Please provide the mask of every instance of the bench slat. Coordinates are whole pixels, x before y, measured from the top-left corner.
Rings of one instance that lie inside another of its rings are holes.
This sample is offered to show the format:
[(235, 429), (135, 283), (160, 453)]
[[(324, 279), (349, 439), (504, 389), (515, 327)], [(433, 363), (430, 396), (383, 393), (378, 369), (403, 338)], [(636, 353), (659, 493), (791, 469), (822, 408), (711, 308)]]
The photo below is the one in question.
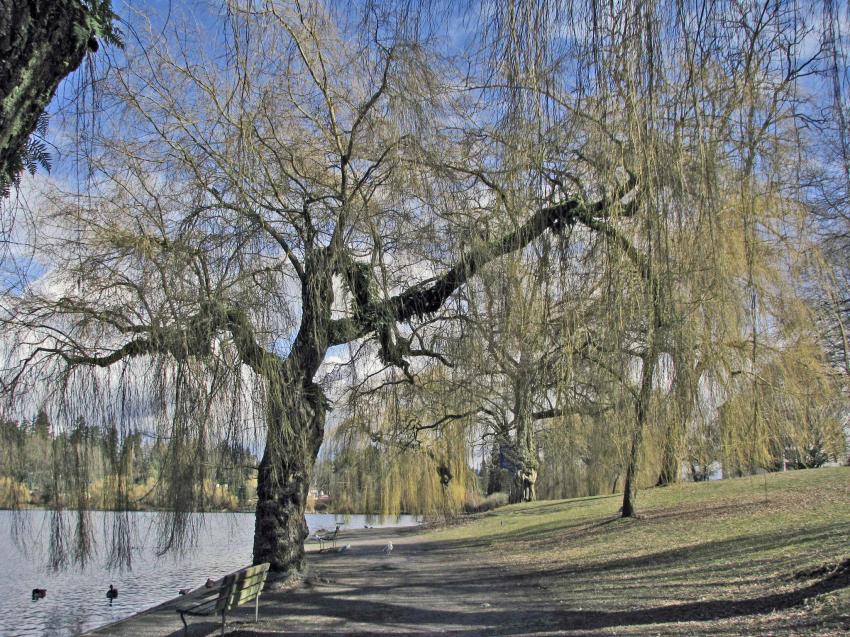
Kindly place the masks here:
[(217, 599), (214, 599), (189, 605), (189, 604), (177, 607), (178, 611), (183, 613), (197, 615), (207, 615), (215, 613), (216, 607)]
[(203, 594), (201, 598), (178, 603), (176, 610), (182, 614), (197, 615), (225, 614), (229, 610), (244, 603), (255, 599), (262, 592), (268, 573), (269, 563), (252, 566), (225, 576), (218, 587)]
[(268, 562), (263, 564), (248, 567), (237, 573), (239, 576), (248, 577), (263, 575), (266, 575), (268, 571), (269, 566)]
[(219, 594), (214, 609), (215, 609), (215, 613), (220, 614), (225, 612), (232, 606), (229, 604), (236, 579), (236, 573), (225, 576), (220, 585)]
[(235, 582), (231, 587), (233, 591), (258, 586), (263, 586), (265, 582), (265, 577), (258, 578), (252, 578), (248, 580)]
[(252, 588), (244, 589), (241, 591), (235, 592), (231, 602), (231, 606), (238, 606), (244, 603), (252, 600), (259, 595), (261, 591), (261, 587), (257, 586)]

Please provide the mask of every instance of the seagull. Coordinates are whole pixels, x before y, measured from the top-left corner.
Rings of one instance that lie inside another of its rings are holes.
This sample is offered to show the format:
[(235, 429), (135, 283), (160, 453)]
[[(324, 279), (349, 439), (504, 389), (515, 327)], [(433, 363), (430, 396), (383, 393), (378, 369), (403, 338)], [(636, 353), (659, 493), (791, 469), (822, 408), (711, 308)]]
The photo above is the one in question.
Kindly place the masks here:
[(392, 542), (391, 541), (386, 544), (386, 545), (383, 550), (383, 552), (387, 555), (391, 553), (394, 547), (393, 546)]

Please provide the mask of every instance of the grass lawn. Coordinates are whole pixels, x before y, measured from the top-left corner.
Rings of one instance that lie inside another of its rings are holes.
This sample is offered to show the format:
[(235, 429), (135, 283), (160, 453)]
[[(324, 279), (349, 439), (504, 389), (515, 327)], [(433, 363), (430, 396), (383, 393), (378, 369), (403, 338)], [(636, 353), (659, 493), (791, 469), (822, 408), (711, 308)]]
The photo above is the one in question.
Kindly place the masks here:
[(850, 634), (850, 468), (842, 467), (771, 474), (706, 483), (678, 485), (641, 491), (638, 500), (639, 520), (618, 518), (621, 496), (607, 496), (509, 506), (477, 517), (469, 523), (433, 531), (429, 539), (456, 542), (502, 566), (507, 577), (517, 577), (517, 586), (537, 587), (539, 594), (558, 604), (574, 626), (614, 634)]

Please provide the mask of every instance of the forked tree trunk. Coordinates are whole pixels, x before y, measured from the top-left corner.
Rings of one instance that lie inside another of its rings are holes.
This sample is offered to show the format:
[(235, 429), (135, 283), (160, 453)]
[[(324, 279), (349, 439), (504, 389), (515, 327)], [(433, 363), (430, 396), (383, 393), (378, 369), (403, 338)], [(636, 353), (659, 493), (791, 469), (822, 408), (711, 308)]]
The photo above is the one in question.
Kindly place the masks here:
[(255, 564), (269, 562), (273, 571), (283, 572), (303, 569), (304, 541), (309, 535), (304, 515), (312, 470), (322, 441), (326, 411), (325, 398), (318, 386), (308, 381), (295, 389), (286, 388), (278, 406), (272, 408), (265, 451), (259, 467), (257, 491), (258, 499), (256, 513), (253, 558)]
[(272, 571), (281, 572), (303, 570), (304, 544), (308, 531), (304, 515), (312, 470), (323, 439), (327, 400), (320, 387), (312, 381), (328, 349), (327, 327), (333, 300), (331, 277), (333, 270), (326, 251), (315, 251), (307, 258), (302, 287), (302, 322), (289, 356), (278, 365), (270, 365), (274, 370), (265, 370), (269, 393), (268, 420), (266, 447), (258, 471), (258, 500), (256, 513), (253, 562), (257, 564), (268, 562)]

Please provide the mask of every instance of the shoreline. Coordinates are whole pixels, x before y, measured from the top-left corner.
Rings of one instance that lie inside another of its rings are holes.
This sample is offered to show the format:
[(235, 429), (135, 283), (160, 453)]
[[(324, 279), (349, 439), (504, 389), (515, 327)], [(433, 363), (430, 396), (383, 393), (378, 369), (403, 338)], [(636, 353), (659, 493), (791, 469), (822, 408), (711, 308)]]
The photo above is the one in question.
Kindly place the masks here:
[[(354, 529), (340, 534), (337, 545), (345, 551), (320, 553), (316, 544), (307, 545), (306, 573), (299, 582), (269, 582), (260, 599), (259, 621), (255, 623), (253, 603), (228, 613), (228, 636), (289, 635), (299, 636), (451, 634), (466, 637), (536, 635), (721, 635), (849, 635), (850, 629), (850, 556), (845, 537), (850, 514), (847, 468), (776, 474), (764, 478), (681, 485), (644, 491), (640, 518), (622, 519), (617, 495), (523, 504), (461, 519), (438, 528)], [(184, 632), (177, 614), (166, 604), (92, 632), (88, 635), (179, 637)], [(190, 623), (190, 636), (219, 634), (220, 622), (197, 619)]]
[[(81, 637), (98, 637), (115, 636), (122, 637), (174, 635), (183, 635), (183, 628), (179, 615), (175, 610), (176, 605), (187, 597), (180, 595), (116, 621), (105, 624), (82, 633)], [(270, 594), (285, 594), (305, 587), (309, 588), (324, 579), (321, 573), (316, 572), (317, 562), (342, 555), (341, 551), (319, 551), (319, 544), (308, 539), (305, 548), (307, 566), (304, 573), (282, 577), (270, 575), (260, 599), (260, 623), (263, 622), (264, 600), (268, 606)], [(402, 539), (410, 543), (415, 537), (442, 526), (423, 523), (416, 526), (351, 529), (341, 532), (336, 546), (351, 545), (361, 547), (383, 546), (388, 540), (397, 543)], [(186, 617), (189, 627), (188, 636), (218, 634), (221, 621), (210, 617)], [(235, 609), (227, 615), (227, 635), (237, 627), (246, 628), (246, 616), (253, 620), (253, 603)], [(202, 584), (188, 592), (189, 596), (204, 588)], [(229, 573), (213, 574), (216, 579), (223, 577)]]

